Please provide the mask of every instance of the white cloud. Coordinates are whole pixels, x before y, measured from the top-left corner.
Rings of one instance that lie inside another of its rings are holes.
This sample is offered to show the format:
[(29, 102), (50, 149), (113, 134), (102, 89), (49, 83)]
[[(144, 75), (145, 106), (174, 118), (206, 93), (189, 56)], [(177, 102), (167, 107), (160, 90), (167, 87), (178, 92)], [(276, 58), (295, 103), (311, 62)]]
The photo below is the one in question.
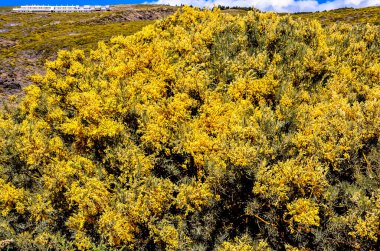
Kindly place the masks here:
[(162, 4), (179, 5), (184, 4), (202, 7), (206, 6), (211, 7), (215, 4), (217, 5), (230, 6), (250, 7), (254, 7), (264, 11), (289, 12), (295, 12), (318, 11), (329, 10), (338, 8), (349, 7), (354, 7), (356, 8), (361, 7), (376, 6), (380, 6), (380, 0), (332, 0), (328, 2), (324, 3), (320, 3), (316, 0), (158, 0), (153, 3)]

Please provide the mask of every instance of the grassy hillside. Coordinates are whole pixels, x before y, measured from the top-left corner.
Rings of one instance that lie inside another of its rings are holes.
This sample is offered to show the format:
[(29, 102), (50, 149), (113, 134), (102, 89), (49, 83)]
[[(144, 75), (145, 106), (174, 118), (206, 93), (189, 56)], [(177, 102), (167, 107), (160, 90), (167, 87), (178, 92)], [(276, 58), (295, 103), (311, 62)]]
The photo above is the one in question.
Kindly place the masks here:
[(272, 13), (249, 12), (245, 15), (226, 15), (217, 10), (201, 10), (185, 7), (169, 17), (146, 27), (131, 36), (117, 36), (87, 52), (79, 49), (59, 52), (56, 60), (46, 63), (46, 74), (33, 76), (33, 84), (25, 88), (25, 95), (13, 109), (7, 106), (0, 113), (0, 246), (15, 250), (206, 250), (229, 251), (276, 250), (378, 250), (380, 235), (380, 26), (339, 23), (322, 26), (317, 20), (293, 18)]
[(366, 8), (362, 8), (358, 9), (350, 8), (346, 8), (329, 11), (318, 12), (314, 13), (300, 13), (294, 15), (302, 18), (315, 19), (319, 20), (323, 25), (333, 24), (337, 22), (352, 24), (364, 24), (368, 23), (378, 25), (380, 25), (380, 7), (370, 7)]
[(0, 13), (8, 12), (12, 10), (12, 8), (15, 8), (11, 6), (0, 6)]

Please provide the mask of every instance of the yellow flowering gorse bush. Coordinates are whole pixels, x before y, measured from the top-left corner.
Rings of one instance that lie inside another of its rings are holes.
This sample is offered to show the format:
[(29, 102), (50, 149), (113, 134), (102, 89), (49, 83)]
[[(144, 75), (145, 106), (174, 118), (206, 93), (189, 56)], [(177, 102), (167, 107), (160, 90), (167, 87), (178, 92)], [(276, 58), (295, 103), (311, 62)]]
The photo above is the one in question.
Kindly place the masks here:
[(184, 6), (173, 15), (158, 22), (129, 37), (117, 36), (88, 53), (78, 50), (58, 52), (57, 60), (46, 62), (46, 75), (33, 77), (34, 84), (25, 89), (25, 96), (13, 111), (3, 109), (0, 115), (0, 240), (13, 239), (13, 249), (40, 250), (107, 250), (124, 248), (130, 250), (335, 250), (348, 249), (375, 250), (378, 245), (380, 230), (380, 143), (380, 29), (374, 25), (355, 26), (339, 24), (323, 27), (316, 21), (302, 21), (270, 13), (249, 12), (246, 17), (222, 14), (219, 10), (200, 10)]

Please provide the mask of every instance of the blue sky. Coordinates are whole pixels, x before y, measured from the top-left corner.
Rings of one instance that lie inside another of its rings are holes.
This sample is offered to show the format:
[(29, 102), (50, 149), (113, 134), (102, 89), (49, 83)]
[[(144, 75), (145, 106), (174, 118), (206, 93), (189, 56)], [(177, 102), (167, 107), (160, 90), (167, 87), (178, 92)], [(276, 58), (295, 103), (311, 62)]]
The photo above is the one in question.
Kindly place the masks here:
[(99, 4), (103, 5), (110, 4), (130, 4), (147, 2), (152, 3), (176, 5), (185, 4), (196, 6), (213, 6), (213, 4), (229, 6), (240, 6), (249, 7), (253, 6), (261, 10), (266, 11), (289, 12), (312, 11), (318, 11), (327, 10), (345, 7), (355, 7), (380, 6), (380, 0), (0, 0), (0, 6), (14, 6), (32, 4), (59, 5), (77, 5), (92, 4), (90, 5)]

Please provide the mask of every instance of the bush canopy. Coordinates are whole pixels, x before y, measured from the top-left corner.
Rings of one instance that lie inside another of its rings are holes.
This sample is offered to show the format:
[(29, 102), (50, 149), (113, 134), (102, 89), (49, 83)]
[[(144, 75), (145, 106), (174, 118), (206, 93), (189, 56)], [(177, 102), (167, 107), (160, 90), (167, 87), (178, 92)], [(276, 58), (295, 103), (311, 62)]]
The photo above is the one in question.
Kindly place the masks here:
[(316, 20), (294, 20), (289, 16), (253, 11), (244, 16), (233, 16), (220, 13), (217, 9), (203, 11), (185, 6), (173, 15), (145, 28), (140, 32), (128, 37), (114, 37), (108, 45), (101, 43), (87, 55), (82, 50), (60, 51), (57, 59), (46, 63), (47, 74), (33, 77), (34, 84), (27, 87), (25, 96), (15, 109), (4, 109), (0, 115), (0, 238), (0, 244), (12, 250), (64, 250), (79, 249), (108, 250), (112, 249), (141, 250), (341, 250), (349, 249), (374, 250), (380, 246), (380, 31), (378, 26), (338, 24), (322, 27)]

